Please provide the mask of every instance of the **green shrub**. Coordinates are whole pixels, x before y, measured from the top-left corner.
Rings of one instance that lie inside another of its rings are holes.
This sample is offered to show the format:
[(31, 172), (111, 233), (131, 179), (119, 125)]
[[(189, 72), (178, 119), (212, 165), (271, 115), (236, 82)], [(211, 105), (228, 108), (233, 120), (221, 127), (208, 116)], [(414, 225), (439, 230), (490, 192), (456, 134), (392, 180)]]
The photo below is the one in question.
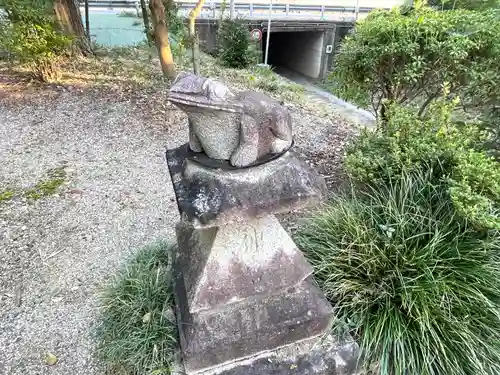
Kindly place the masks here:
[(167, 245), (161, 244), (144, 249), (128, 264), (121, 271), (115, 278), (102, 297), (102, 316), (103, 320), (98, 330), (98, 336), (100, 340), (99, 353), (101, 359), (111, 374), (132, 375), (155, 374), (169, 374), (173, 356), (179, 350), (176, 325), (172, 310), (173, 302), (170, 273), (168, 267), (168, 256), (169, 250)]
[(496, 8), (500, 5), (498, 0), (430, 0), (428, 4), (442, 10), (457, 9), (461, 8), (474, 10), (479, 9), (485, 9)]
[(429, 104), (441, 96), (443, 84), (449, 84), (450, 95), (461, 97), (463, 107), (478, 110), (498, 102), (500, 97), (500, 33), (500, 19), (496, 11), (482, 11), (458, 10), (441, 12), (428, 7), (421, 1), (416, 1), (413, 9), (395, 7), (389, 11), (380, 10), (372, 12), (363, 20), (357, 23), (354, 32), (345, 38), (336, 57), (335, 68), (330, 79), (333, 83), (332, 90), (344, 99), (353, 101), (365, 108), (372, 107), (375, 113), (383, 115), (385, 101), (398, 103), (415, 107), (420, 114), (424, 114)]
[(130, 11), (122, 10), (118, 15), (119, 17), (130, 18), (137, 18), (139, 17), (137, 13), (138, 12)]
[(250, 36), (247, 24), (243, 22), (228, 19), (224, 19), (220, 22), (217, 40), (217, 54), (224, 66), (235, 68), (245, 68), (257, 62), (257, 53), (251, 44), (250, 40)]
[(500, 373), (500, 314), (498, 310), (500, 299), (500, 235), (495, 231), (479, 233), (457, 217), (446, 186), (430, 184), (431, 177), (421, 173), (410, 176), (404, 174), (388, 184), (334, 198), (321, 213), (306, 222), (295, 238), (314, 266), (316, 278), (334, 307), (337, 318), (353, 329), (354, 337), (358, 338), (367, 366), (375, 364), (381, 375), (491, 375)]
[(174, 1), (168, 0), (163, 1), (165, 8), (165, 16), (168, 27), (169, 36), (171, 36), (178, 42), (183, 41), (187, 36), (187, 31), (182, 18), (179, 14), (179, 7)]
[(485, 112), (481, 117), (481, 127), (486, 131), (487, 135), (487, 142), (485, 146), (491, 153), (494, 156), (500, 161), (500, 107), (492, 107), (489, 111)]
[(58, 75), (57, 64), (60, 59), (66, 52), (68, 47), (71, 42), (70, 38), (59, 31), (53, 18), (43, 5), (31, 4), (27, 4), (14, 0), (5, 2), (6, 21), (4, 19), (4, 26), (0, 32), (0, 48), (3, 48), (22, 64), (28, 65), (35, 78), (45, 81), (55, 79)]
[(446, 182), (456, 209), (466, 218), (479, 228), (500, 228), (500, 165), (496, 160), (481, 149), (486, 137), (476, 124), (455, 123), (450, 117), (454, 107), (453, 103), (448, 103), (442, 100), (433, 104), (425, 118), (421, 120), (413, 111), (393, 105), (389, 110), (390, 116), (388, 121), (375, 131), (363, 130), (360, 136), (347, 150), (346, 167), (351, 176), (357, 181), (367, 184), (383, 184), (406, 173), (413, 173), (423, 170), (432, 171), (435, 182)]
[(451, 172), (451, 178), (449, 179), (450, 189), (450, 193), (454, 204), (459, 213), (470, 220), (479, 227), (500, 229), (500, 166), (499, 162), (490, 157), (486, 157), (484, 152), (470, 150), (467, 152), (461, 153), (457, 162)]

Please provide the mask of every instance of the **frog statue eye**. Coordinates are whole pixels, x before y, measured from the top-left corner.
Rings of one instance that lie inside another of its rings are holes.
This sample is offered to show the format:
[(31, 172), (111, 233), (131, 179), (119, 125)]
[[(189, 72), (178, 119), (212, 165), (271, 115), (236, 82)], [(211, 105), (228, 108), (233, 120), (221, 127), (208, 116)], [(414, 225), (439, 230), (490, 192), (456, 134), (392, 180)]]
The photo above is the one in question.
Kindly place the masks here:
[(227, 97), (230, 92), (228, 88), (224, 85), (218, 82), (208, 79), (204, 82), (204, 83), (202, 88), (204, 92), (206, 97), (210, 100), (221, 100)]
[(218, 83), (215, 83), (212, 87), (211, 96), (213, 95), (214, 98), (221, 99), (225, 97), (228, 91), (227, 87), (224, 86)]

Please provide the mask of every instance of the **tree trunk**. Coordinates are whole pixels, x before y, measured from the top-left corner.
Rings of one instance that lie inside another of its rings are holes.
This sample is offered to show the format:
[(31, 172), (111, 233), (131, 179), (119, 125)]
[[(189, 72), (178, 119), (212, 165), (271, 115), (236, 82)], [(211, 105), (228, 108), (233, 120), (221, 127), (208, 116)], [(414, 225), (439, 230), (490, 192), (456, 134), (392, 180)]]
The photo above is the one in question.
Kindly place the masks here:
[(152, 39), (151, 31), (150, 27), (149, 20), (146, 3), (146, 0), (140, 0), (141, 10), (144, 26), (145, 31), (147, 40), (149, 45), (152, 45), (153, 40)]
[(198, 0), (198, 2), (194, 8), (191, 11), (189, 15), (189, 38), (191, 42), (192, 55), (193, 67), (194, 74), (198, 75), (200, 70), (199, 46), (199, 42), (196, 34), (195, 27), (195, 21), (198, 17), (205, 2), (205, 0)]
[(381, 106), (380, 115), (377, 119), (377, 128), (381, 130), (385, 133), (387, 130), (387, 126), (385, 126), (389, 123), (390, 119), (390, 109), (394, 102), (394, 100), (390, 99), (382, 99)]
[(150, 0), (149, 4), (152, 18), (154, 39), (159, 55), (164, 76), (170, 78), (174, 78), (176, 74), (168, 36), (168, 30), (165, 19), (165, 9), (162, 0)]
[(92, 53), (89, 41), (85, 32), (79, 7), (75, 0), (53, 0), (53, 6), (55, 15), (60, 27), (66, 34), (75, 38), (75, 46), (78, 51), (79, 52), (87, 55)]

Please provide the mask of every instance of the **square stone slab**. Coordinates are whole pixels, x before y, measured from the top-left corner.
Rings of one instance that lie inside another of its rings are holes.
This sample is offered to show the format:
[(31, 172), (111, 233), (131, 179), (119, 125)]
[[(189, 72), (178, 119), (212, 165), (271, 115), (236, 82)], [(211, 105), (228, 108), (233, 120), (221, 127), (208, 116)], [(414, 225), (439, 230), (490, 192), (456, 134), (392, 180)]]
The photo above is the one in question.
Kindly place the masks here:
[(239, 361), (298, 342), (324, 335), (330, 330), (332, 322), (332, 307), (311, 279), (307, 279), (303, 282), (287, 291), (271, 295), (254, 297), (216, 309), (193, 314), (189, 312), (184, 282), (182, 275), (176, 275), (174, 284), (179, 328), (179, 332), (185, 368), (188, 375), (207, 371), (235, 361)]
[(303, 341), (269, 352), (207, 371), (198, 375), (323, 375), (358, 375), (359, 346), (350, 336), (340, 337), (329, 334), (319, 339), (315, 338)]
[(327, 192), (324, 180), (321, 176), (304, 162), (291, 150), (262, 164), (246, 168), (233, 168), (229, 163), (208, 158), (203, 154), (190, 151), (188, 143), (178, 148), (167, 151), (167, 160), (175, 191), (179, 210), (183, 219), (197, 228), (207, 228), (250, 219), (267, 215), (291, 211), (320, 203), (326, 196)]

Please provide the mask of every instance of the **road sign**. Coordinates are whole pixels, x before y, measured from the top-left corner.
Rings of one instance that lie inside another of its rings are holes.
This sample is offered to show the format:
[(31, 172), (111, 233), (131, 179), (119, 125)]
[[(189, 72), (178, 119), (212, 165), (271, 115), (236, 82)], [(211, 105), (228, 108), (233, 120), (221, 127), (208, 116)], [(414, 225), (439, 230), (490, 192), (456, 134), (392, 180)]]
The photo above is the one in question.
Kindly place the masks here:
[(253, 41), (257, 42), (261, 40), (263, 35), (261, 30), (259, 29), (253, 29), (250, 34)]

